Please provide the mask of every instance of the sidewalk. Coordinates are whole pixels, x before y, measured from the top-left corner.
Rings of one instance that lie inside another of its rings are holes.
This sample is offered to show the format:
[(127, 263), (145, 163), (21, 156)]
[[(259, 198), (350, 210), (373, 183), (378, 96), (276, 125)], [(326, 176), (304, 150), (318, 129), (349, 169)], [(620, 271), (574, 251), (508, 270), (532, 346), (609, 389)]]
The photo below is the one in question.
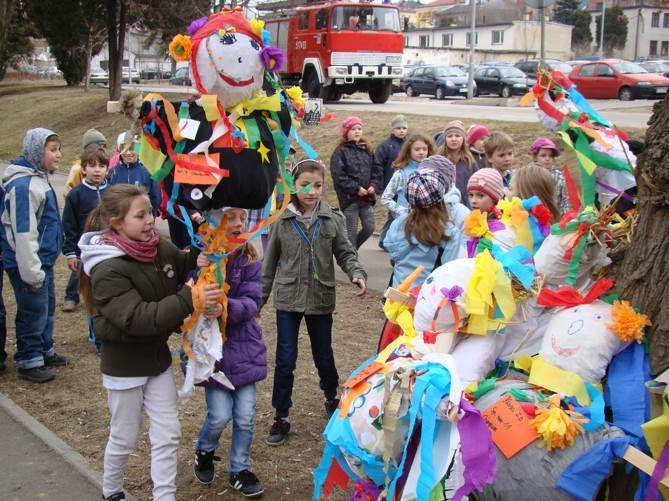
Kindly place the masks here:
[(0, 393), (0, 442), (2, 446), (0, 457), (0, 499), (15, 501), (31, 501), (39, 499), (48, 499), (53, 501), (90, 500), (100, 499), (102, 490), (101, 485), (101, 475), (93, 470), (84, 458), (4, 395)]

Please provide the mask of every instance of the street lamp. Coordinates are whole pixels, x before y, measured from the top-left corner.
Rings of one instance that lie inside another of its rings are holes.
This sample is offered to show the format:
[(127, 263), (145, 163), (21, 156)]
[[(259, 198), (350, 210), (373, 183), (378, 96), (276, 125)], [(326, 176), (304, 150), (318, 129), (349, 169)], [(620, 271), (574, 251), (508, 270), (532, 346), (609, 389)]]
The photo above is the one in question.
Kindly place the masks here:
[(525, 3), (530, 7), (536, 9), (540, 9), (541, 23), (540, 25), (541, 35), (540, 64), (538, 65), (543, 68), (543, 63), (545, 59), (545, 8), (550, 6), (554, 4), (556, 0), (525, 0)]

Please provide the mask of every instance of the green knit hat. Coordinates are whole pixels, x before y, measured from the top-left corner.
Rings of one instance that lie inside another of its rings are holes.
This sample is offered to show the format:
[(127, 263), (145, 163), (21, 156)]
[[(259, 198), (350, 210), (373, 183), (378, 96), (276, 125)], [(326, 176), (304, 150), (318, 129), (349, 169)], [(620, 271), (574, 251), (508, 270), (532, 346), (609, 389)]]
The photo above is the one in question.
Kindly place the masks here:
[(107, 141), (103, 134), (93, 128), (88, 130), (84, 133), (83, 138), (82, 144), (84, 150), (89, 146), (96, 143), (102, 145), (103, 142), (106, 146)]

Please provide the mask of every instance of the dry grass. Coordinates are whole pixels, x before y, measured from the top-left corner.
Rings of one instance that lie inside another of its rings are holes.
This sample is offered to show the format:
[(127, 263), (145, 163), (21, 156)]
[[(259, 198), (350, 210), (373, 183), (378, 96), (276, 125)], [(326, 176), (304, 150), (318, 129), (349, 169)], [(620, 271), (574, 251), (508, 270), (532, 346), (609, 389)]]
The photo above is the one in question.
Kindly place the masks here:
[[(59, 369), (57, 380), (40, 387), (18, 380), (12, 361), (7, 372), (0, 376), (0, 391), (6, 394), (87, 458), (100, 471), (107, 436), (108, 418), (105, 392), (101, 384), (98, 358), (88, 340), (85, 316), (80, 309), (71, 315), (57, 311), (55, 339), (57, 352), (72, 356), (73, 366)], [(258, 384), (256, 427), (256, 437), (252, 454), (252, 465), (266, 489), (265, 500), (308, 500), (313, 489), (311, 473), (320, 460), (322, 449), (321, 434), (325, 424), (322, 396), (303, 331), (294, 392), (295, 406), (291, 414), (293, 430), (286, 446), (273, 448), (265, 445), (264, 440), (272, 422), (271, 395), (276, 329), (273, 310), (268, 307), (262, 313), (262, 323), (270, 361), (268, 379)], [(49, 127), (62, 135), (64, 156), (60, 166), (64, 172), (80, 151), (82, 133), (90, 127), (97, 127), (113, 145), (117, 134), (129, 128), (129, 120), (119, 115), (106, 113), (107, 90), (94, 88), (89, 93), (53, 84), (7, 83), (0, 84), (0, 106), (5, 112), (5, 119), (0, 122), (0, 158), (7, 160), (20, 153), (25, 130), (38, 126)], [(340, 376), (343, 380), (363, 361), (374, 353), (383, 319), (378, 303), (380, 295), (373, 292), (363, 299), (356, 298), (350, 285), (339, 284), (338, 289), (338, 309), (335, 315), (334, 346)], [(197, 390), (189, 403), (179, 409), (183, 436), (179, 459), (178, 481), (178, 500), (215, 500), (240, 499), (239, 494), (230, 492), (224, 475), (219, 475), (211, 486), (202, 486), (195, 481), (192, 472), (193, 443), (205, 413), (203, 394)], [(141, 436), (138, 452), (130, 459), (126, 487), (141, 499), (149, 499), (151, 490), (148, 456), (149, 446), (145, 427)], [(334, 120), (302, 129), (299, 134), (316, 149), (327, 164), (339, 138), (343, 114)], [(492, 121), (484, 122), (491, 130), (503, 130), (513, 137), (517, 145), (517, 166), (529, 162), (529, 145), (537, 136), (545, 134), (538, 124)], [(365, 126), (365, 134), (371, 145), (377, 145), (388, 136), (392, 114), (384, 112), (381, 104), (375, 112), (359, 112)], [(453, 118), (421, 116), (406, 113), (411, 129), (435, 133)], [(13, 325), (14, 303), (10, 288), (4, 294), (8, 309), (8, 351), (13, 354), (15, 341)], [(63, 259), (56, 266), (57, 298), (61, 303), (69, 273)], [(223, 438), (219, 452), (224, 459), (218, 466), (219, 472), (225, 472), (230, 433), (228, 429)], [(326, 195), (332, 203), (336, 199), (330, 186), (326, 186)], [(332, 499), (349, 499), (345, 493), (337, 493)], [(174, 335), (171, 346), (176, 350), (180, 340)], [(384, 219), (383, 210), (377, 208), (377, 221)], [(642, 137), (642, 131), (630, 131), (633, 136)]]

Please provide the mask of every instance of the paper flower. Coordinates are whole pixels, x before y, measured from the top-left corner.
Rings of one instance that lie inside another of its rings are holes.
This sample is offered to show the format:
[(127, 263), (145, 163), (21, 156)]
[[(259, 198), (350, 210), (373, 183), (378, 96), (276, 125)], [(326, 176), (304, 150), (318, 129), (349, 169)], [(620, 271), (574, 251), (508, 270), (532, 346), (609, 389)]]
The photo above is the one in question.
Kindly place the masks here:
[(532, 213), (536, 218), (539, 223), (544, 226), (549, 226), (551, 222), (552, 216), (551, 212), (542, 204), (538, 204), (532, 208)]
[(271, 46), (266, 46), (261, 52), (260, 56), (262, 61), (264, 65), (269, 71), (274, 72), (280, 71), (287, 59), (285, 53), (279, 48)]
[(640, 344), (642, 341), (644, 327), (653, 325), (645, 314), (637, 313), (630, 305), (627, 301), (622, 301), (616, 300), (613, 305), (612, 314), (614, 320), (614, 324), (607, 324), (624, 342), (635, 340)]
[(303, 92), (301, 88), (297, 86), (293, 86), (285, 90), (290, 99), (298, 106), (303, 107), (305, 102), (305, 100), (303, 96)]
[(249, 22), (255, 35), (261, 38), (262, 40), (262, 33), (264, 28), (265, 22), (257, 19), (250, 19)]
[(195, 35), (196, 32), (205, 25), (207, 21), (207, 18), (208, 17), (204, 16), (191, 22), (187, 28), (187, 29), (191, 36)]
[(489, 232), (489, 228), (487, 220), (487, 213), (476, 209), (464, 218), (466, 236), (473, 238), (480, 238), (485, 236)]
[(545, 446), (549, 452), (556, 447), (563, 449), (568, 445), (573, 445), (576, 436), (584, 431), (580, 424), (588, 421), (582, 415), (572, 411), (565, 411), (561, 408), (559, 395), (552, 395), (547, 401), (550, 407), (537, 407), (535, 413), (536, 417), (530, 421), (530, 425), (542, 436), (542, 441), (537, 445), (540, 447)]
[(498, 203), (498, 207), (502, 212), (502, 222), (508, 227), (518, 227), (527, 221), (528, 215), (527, 211), (522, 207), (522, 202), (519, 198), (515, 197), (511, 201), (505, 200), (500, 200)]
[(186, 61), (190, 61), (192, 53), (192, 44), (190, 36), (186, 36), (177, 34), (169, 45), (169, 51), (171, 56), (177, 61), (183, 62)]

